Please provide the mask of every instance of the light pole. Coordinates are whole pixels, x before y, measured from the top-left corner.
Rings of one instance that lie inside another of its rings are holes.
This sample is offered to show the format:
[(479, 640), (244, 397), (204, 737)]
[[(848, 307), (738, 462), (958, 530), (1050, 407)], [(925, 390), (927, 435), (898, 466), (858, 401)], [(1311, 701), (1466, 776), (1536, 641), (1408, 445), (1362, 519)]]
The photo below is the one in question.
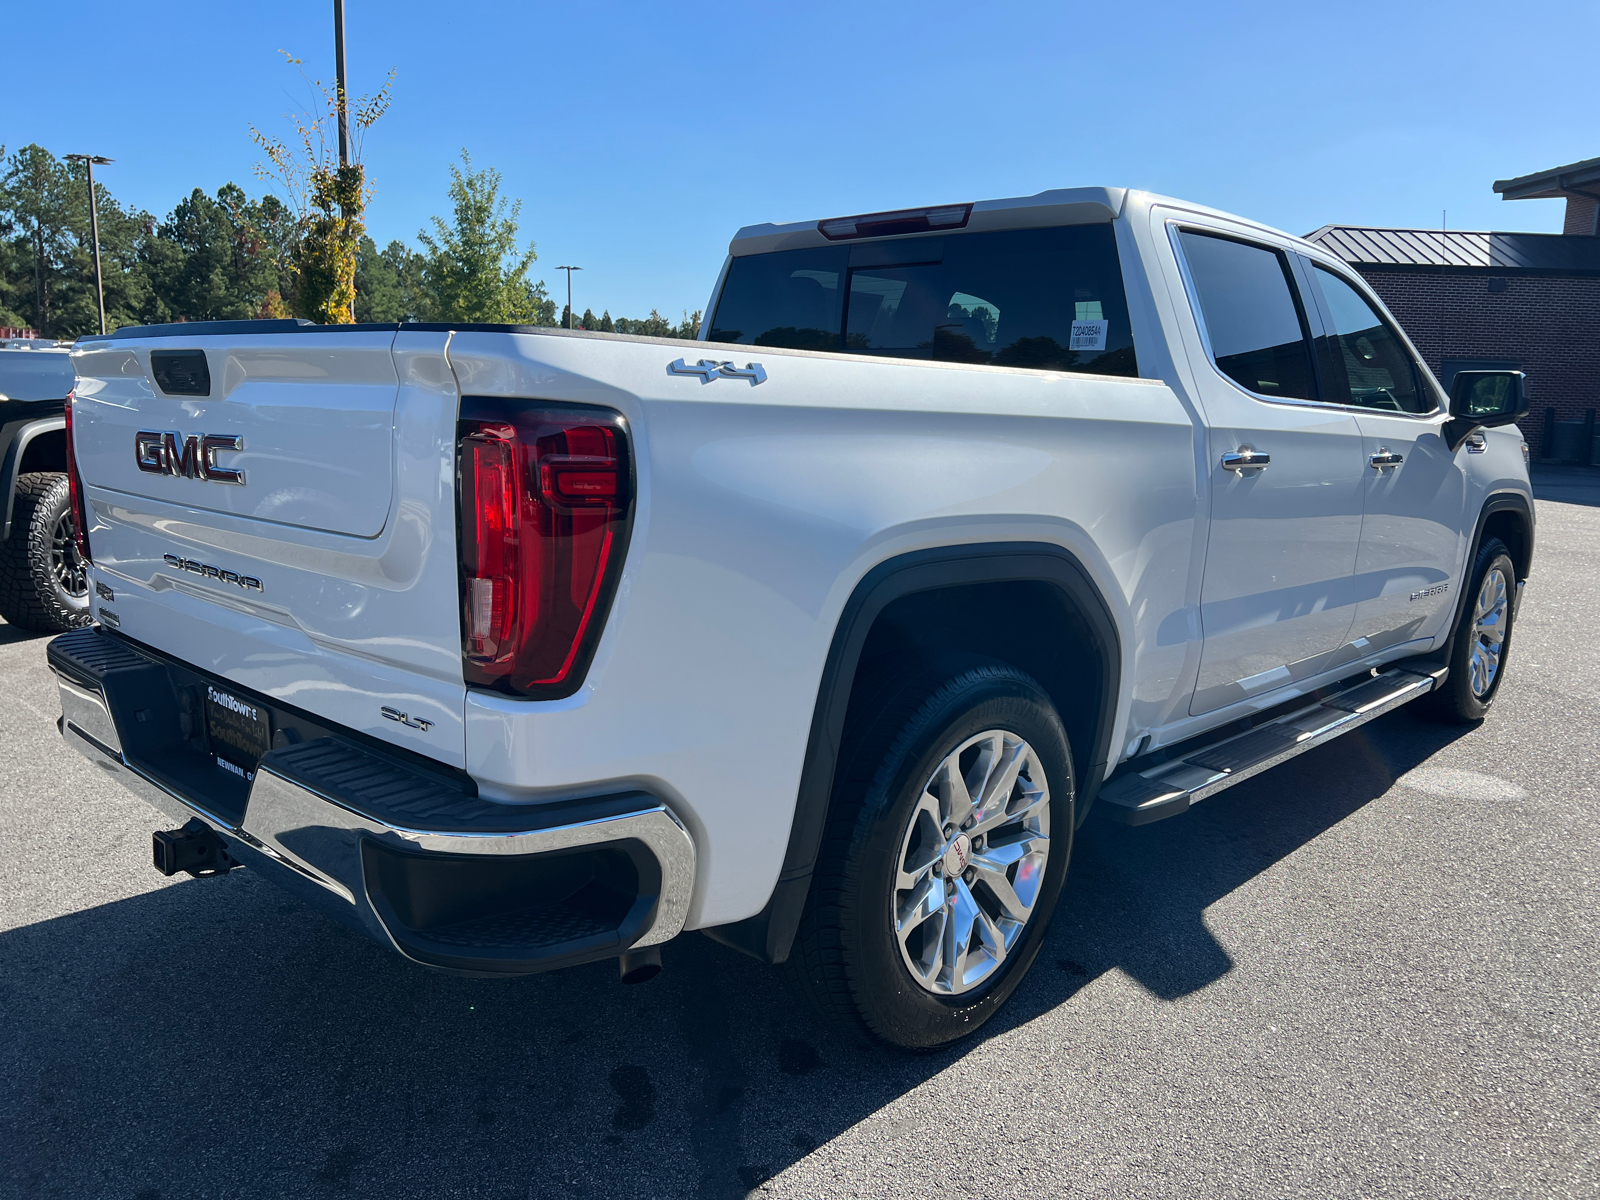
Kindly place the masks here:
[(344, 28), (344, 0), (333, 0), (336, 68), (336, 89), (339, 159), (341, 168), (348, 167), (348, 118), (346, 76), (346, 62)]
[(86, 168), (88, 189), (91, 212), (91, 233), (93, 245), (99, 326), (99, 332), (103, 335), (107, 332), (106, 328), (101, 261), (98, 233), (97, 202), (94, 188), (93, 165), (109, 165), (115, 161), (105, 157), (82, 154), (69, 154), (64, 157), (69, 161), (82, 162)]
[(566, 271), (568, 296), (567, 311), (567, 326), (570, 331), (573, 327), (572, 288), (572, 272), (584, 269), (578, 266), (559, 266), (555, 269)]
[[(339, 158), (341, 173), (349, 166), (348, 109), (346, 59), (344, 29), (344, 0), (333, 0), (334, 33), (335, 37), (336, 100)], [(350, 319), (353, 324), (356, 320), (356, 307), (353, 295), (350, 306)], [(342, 209), (341, 215), (348, 218), (348, 212)]]

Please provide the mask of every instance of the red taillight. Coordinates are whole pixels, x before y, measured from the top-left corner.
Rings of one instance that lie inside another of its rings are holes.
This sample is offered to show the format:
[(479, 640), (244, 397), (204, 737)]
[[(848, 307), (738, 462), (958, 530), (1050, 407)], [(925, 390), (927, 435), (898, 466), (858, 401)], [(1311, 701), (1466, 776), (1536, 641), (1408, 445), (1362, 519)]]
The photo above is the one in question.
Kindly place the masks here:
[(459, 478), (464, 673), (468, 683), (526, 695), (554, 696), (574, 691), (592, 651), (620, 563), (630, 499), (626, 433), (620, 417), (602, 410), (522, 406), (508, 402), (471, 399), (464, 402), (460, 433)]
[(66, 398), (65, 411), (65, 456), (69, 481), (70, 503), (73, 516), (74, 541), (79, 554), (87, 562), (91, 561), (88, 536), (87, 510), (83, 487), (76, 462), (73, 425), (74, 392), (69, 392)]

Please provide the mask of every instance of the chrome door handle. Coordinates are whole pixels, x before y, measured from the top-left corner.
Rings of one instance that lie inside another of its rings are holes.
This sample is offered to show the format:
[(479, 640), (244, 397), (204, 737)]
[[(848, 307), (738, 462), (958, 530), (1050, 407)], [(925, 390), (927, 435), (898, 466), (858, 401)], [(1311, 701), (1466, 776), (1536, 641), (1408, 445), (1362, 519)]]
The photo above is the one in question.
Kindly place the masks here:
[(1224, 453), (1221, 458), (1221, 465), (1224, 469), (1237, 472), (1262, 469), (1271, 463), (1270, 454), (1255, 449), (1247, 445), (1243, 445), (1235, 452)]
[(1379, 451), (1369, 457), (1369, 464), (1375, 469), (1381, 471), (1388, 468), (1400, 466), (1403, 461), (1403, 455), (1389, 450), (1385, 447), (1380, 447)]

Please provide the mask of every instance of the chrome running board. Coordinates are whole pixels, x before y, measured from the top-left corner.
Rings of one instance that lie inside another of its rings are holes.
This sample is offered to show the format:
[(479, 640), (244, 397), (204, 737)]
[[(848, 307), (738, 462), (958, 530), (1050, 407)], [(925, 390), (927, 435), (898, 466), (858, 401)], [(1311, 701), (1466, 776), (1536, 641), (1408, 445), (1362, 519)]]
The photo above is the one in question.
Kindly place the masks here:
[(1101, 789), (1095, 803), (1105, 816), (1124, 824), (1141, 825), (1183, 813), (1193, 804), (1346, 733), (1436, 688), (1446, 676), (1447, 667), (1393, 667), (1241, 734), (1186, 751), (1179, 748), (1158, 765), (1115, 777)]

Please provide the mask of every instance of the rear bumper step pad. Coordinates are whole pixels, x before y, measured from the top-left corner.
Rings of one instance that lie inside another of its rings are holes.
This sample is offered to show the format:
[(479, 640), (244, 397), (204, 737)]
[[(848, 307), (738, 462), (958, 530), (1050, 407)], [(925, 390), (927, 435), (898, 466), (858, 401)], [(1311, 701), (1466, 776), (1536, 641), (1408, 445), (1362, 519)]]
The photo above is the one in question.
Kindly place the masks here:
[(1184, 812), (1193, 804), (1339, 736), (1434, 689), (1443, 681), (1448, 668), (1392, 667), (1382, 673), (1241, 734), (1196, 749), (1141, 772), (1137, 771), (1116, 777), (1099, 790), (1095, 808), (1114, 821), (1139, 826)]

